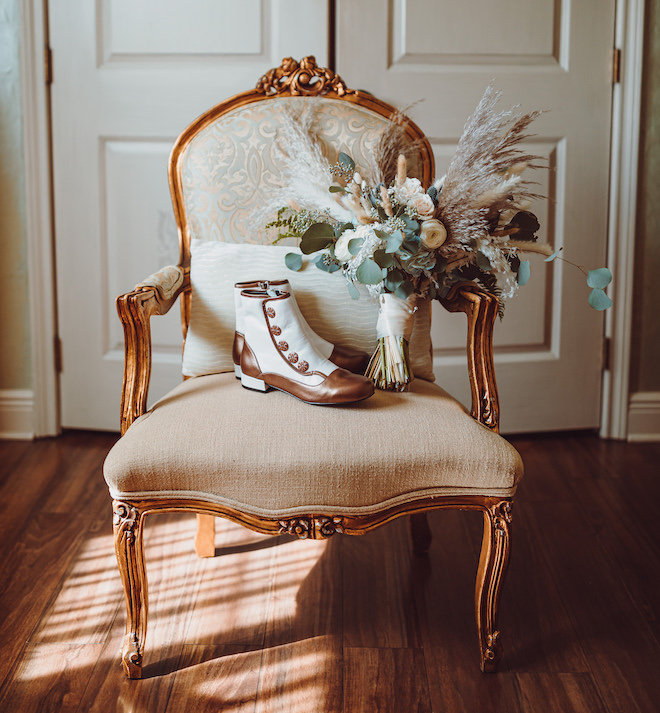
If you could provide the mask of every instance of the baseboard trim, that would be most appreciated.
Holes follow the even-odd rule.
[[[660,392],[638,392],[632,394],[629,401],[628,422],[628,441],[640,442],[649,441],[660,441]]]
[[[30,440],[34,438],[34,395],[32,390],[12,389],[0,390],[0,439],[11,439]]]

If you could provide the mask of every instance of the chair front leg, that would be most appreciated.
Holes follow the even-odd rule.
[[[144,515],[131,503],[113,500],[113,521],[116,555],[124,589],[127,611],[126,633],[124,639],[122,651],[122,662],[126,675],[133,680],[141,678],[143,650],[147,625],[148,603],[147,583],[143,544],[143,525]]]
[[[486,672],[495,672],[502,653],[500,633],[497,627],[499,600],[503,578],[508,564],[510,550],[511,500],[490,499],[483,514],[484,526],[481,552],[477,575],[475,594],[476,617],[481,657],[481,671]]]

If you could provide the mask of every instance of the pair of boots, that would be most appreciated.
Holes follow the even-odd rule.
[[[235,283],[236,329],[233,348],[235,374],[245,388],[263,391],[273,388],[286,392],[310,404],[325,405],[339,405],[363,400],[374,393],[373,381],[361,375],[370,360],[367,354],[348,348],[336,347],[313,332],[302,315],[287,281],[253,281]]]

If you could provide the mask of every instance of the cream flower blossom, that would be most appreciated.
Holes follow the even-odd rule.
[[[383,227],[379,224],[369,225],[363,224],[354,229],[349,229],[345,230],[335,244],[335,256],[338,261],[344,263],[349,262],[353,257],[348,248],[349,244],[352,239],[361,238],[365,239],[372,231],[373,227]]]
[[[396,198],[402,203],[408,203],[416,196],[420,194],[424,195],[425,193],[419,180],[415,178],[411,178],[407,177],[401,186],[396,186],[394,190]]]
[[[356,237],[356,231],[351,229],[346,229],[341,235],[335,244],[335,257],[340,263],[348,262],[352,257],[348,249],[348,245],[351,239]]]
[[[447,231],[444,225],[438,219],[429,219],[422,222],[420,235],[422,243],[427,249],[432,250],[439,248],[445,241],[447,237]]]
[[[422,220],[432,218],[435,211],[435,206],[430,196],[424,192],[413,196],[413,197],[407,204],[416,210]]]

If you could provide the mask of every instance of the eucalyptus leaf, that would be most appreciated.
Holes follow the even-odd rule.
[[[397,229],[392,234],[387,236],[386,241],[387,239],[386,253],[394,253],[398,251],[402,244],[403,240],[403,235],[401,231]],[[378,234],[379,230],[376,234]]]
[[[310,254],[326,248],[329,244],[333,242],[335,236],[333,227],[326,223],[316,223],[311,225],[303,235],[301,239],[300,247],[302,254]]]
[[[385,250],[379,249],[374,252],[373,257],[374,261],[382,268],[388,268],[394,266],[394,259],[393,255],[387,253]]]
[[[284,258],[286,267],[293,271],[301,271],[303,263],[301,254],[296,253],[287,253]]]
[[[419,229],[419,223],[413,219],[409,216],[404,214],[402,218],[406,227],[406,231],[409,232],[416,233]]]
[[[358,254],[364,243],[364,238],[354,238],[349,241],[348,246],[348,250],[351,255],[354,256]]]
[[[339,152],[338,158],[338,162],[344,166],[351,170],[355,170],[355,162],[351,156],[343,152]]]
[[[350,222],[345,222],[334,227],[335,238],[339,238],[347,229],[353,229],[354,225]]]
[[[402,247],[408,252],[412,255],[417,253],[421,247],[421,238],[416,235],[408,235],[408,233],[402,243]]]
[[[342,193],[346,194],[348,192],[342,187],[333,185],[329,187],[329,192],[332,193]]]
[[[544,259],[544,262],[551,262],[555,260],[563,249],[563,247],[560,247],[555,251],[548,257]]]
[[[360,298],[360,293],[358,289],[352,282],[348,282],[347,285],[349,293],[352,299],[357,300]]]
[[[518,270],[517,279],[519,285],[521,286],[525,285],[528,281],[530,277],[530,263],[527,259],[526,260],[520,261],[520,265]]]
[[[598,311],[602,311],[607,309],[612,306],[613,302],[601,288],[595,287],[591,292],[588,299],[589,306]]]
[[[404,281],[395,289],[394,294],[400,298],[405,300],[414,292],[414,288],[413,284],[408,281]]]
[[[367,285],[380,283],[383,279],[383,270],[373,259],[367,259],[356,269],[356,277],[359,282]]]
[[[384,281],[385,287],[390,291],[394,292],[399,285],[404,281],[404,277],[401,271],[397,268],[389,271]]]
[[[376,236],[382,240],[388,240],[391,234],[387,232],[382,230],[376,229],[372,230]]]
[[[612,280],[612,274],[608,268],[599,268],[598,269],[590,270],[587,277],[587,283],[589,287],[604,289]]]

